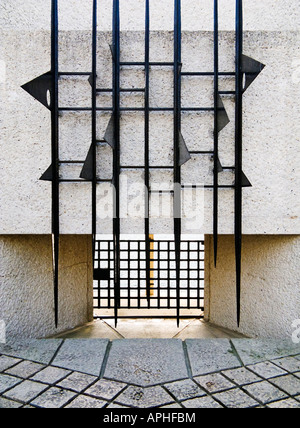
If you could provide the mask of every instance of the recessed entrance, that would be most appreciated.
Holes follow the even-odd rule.
[[[93,290],[94,304],[94,319],[115,319],[116,303],[118,307],[118,319],[131,318],[150,318],[154,319],[169,318],[177,318],[179,312],[180,318],[185,319],[203,318],[204,314],[204,239],[202,235],[183,235],[181,240],[180,259],[180,279],[178,288],[176,265],[175,243],[173,235],[156,235],[151,237],[150,268],[150,294],[147,290],[147,284],[146,251],[146,244],[143,236],[135,235],[125,235],[121,237],[120,248],[120,299],[118,305],[116,301],[114,277],[114,244],[113,237],[108,235],[102,235],[97,238],[95,249],[95,277]]]

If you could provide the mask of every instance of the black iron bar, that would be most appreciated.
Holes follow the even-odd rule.
[[[145,89],[143,88],[128,88],[124,89],[120,89],[120,92],[123,93],[130,93],[139,92],[144,93],[145,91]],[[97,89],[97,93],[112,93],[113,91],[113,89]]]
[[[241,297],[241,263],[242,241],[242,129],[243,131],[242,124],[243,116],[242,112],[243,104],[243,80],[242,63],[243,41],[243,5],[242,0],[236,0],[236,103],[235,126],[235,243],[236,267],[237,317],[238,327],[240,324],[240,315],[241,305],[240,301]]]
[[[58,82],[59,78],[58,71],[58,7],[57,0],[52,0],[51,47],[51,70],[52,80],[51,103],[51,128],[52,150],[52,166],[53,170],[52,185],[52,240],[53,262],[54,286],[55,325],[58,327],[58,297],[59,280],[58,276],[59,272],[59,246],[60,236],[59,213],[59,125],[58,102]]]
[[[58,73],[59,77],[70,76],[89,76],[92,74],[89,72],[60,72]]]
[[[151,62],[149,63],[150,67],[156,66],[159,67],[173,67],[174,65],[174,63],[170,62]],[[132,66],[143,67],[145,66],[145,62],[121,62],[120,64],[121,68],[123,66]]]
[[[213,72],[182,72],[181,75],[184,76],[204,76],[209,76],[214,77],[215,75],[215,73]],[[220,77],[235,77],[235,73],[233,72],[220,72],[218,73]]]
[[[219,37],[218,8],[218,0],[214,0],[214,184],[213,207],[213,230],[214,252],[214,258],[215,268],[217,265],[218,241],[218,215],[219,197],[218,176],[219,172],[218,168],[219,150],[219,132],[218,128],[219,118],[219,111],[218,107],[219,101]]]
[[[113,3],[113,81],[113,106],[114,128],[114,140],[115,144],[113,156],[113,183],[115,188],[114,209],[113,229],[114,241],[114,277],[115,299],[115,321],[116,327],[118,320],[118,310],[120,306],[120,171],[120,92],[120,9],[119,0],[114,0]]]
[[[181,186],[180,147],[181,119],[181,70],[182,66],[181,61],[181,0],[175,0],[174,3],[174,81],[174,202],[173,200],[174,208],[174,226],[175,244],[176,266],[176,285],[177,307],[177,325],[179,328],[180,322],[180,275],[181,229],[181,191],[178,186]]]
[[[214,112],[214,107],[181,107],[180,110],[184,112]],[[88,107],[60,107],[58,111],[65,112],[88,112],[92,111],[92,108]],[[119,110],[121,112],[144,112],[146,108],[140,107],[120,107]],[[149,107],[149,112],[174,112],[174,108],[170,107]],[[96,107],[96,111],[110,112],[113,111],[113,107]]]
[[[92,159],[93,157],[92,164],[92,208],[92,237],[93,259],[93,268],[95,264],[95,247],[97,228],[97,134],[97,89],[97,0],[93,0],[93,14],[92,47],[92,77],[91,75],[92,97]]]
[[[146,249],[145,247],[146,255],[146,291],[148,303],[148,307],[150,308],[151,284],[151,255],[150,228],[150,195],[149,191],[150,185],[150,171],[149,164],[150,160],[149,155],[149,134],[150,112],[150,9],[149,0],[146,0],[145,9],[145,141],[144,139],[145,147],[145,155],[144,159],[145,165],[145,187],[146,191],[145,196],[145,241]]]

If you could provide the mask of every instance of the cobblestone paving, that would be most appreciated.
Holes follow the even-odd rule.
[[[184,342],[177,340],[119,340],[111,342],[107,340],[68,340],[62,341],[25,341],[0,346],[0,408],[105,408],[112,409],[141,408],[186,409],[201,408],[300,408],[300,347],[286,341],[255,341],[250,339],[228,340],[188,340]]]

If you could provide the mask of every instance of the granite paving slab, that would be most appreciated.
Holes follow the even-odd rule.
[[[196,376],[208,374],[222,370],[237,368],[242,365],[234,353],[229,340],[225,339],[215,339],[213,340],[187,340],[186,343],[193,376]]]
[[[80,393],[83,391],[96,381],[98,378],[94,376],[88,375],[82,373],[74,372],[66,378],[59,383],[58,386],[75,391],[76,392]]]
[[[54,339],[48,339],[46,340],[21,340],[10,342],[6,344],[0,344],[0,353],[5,355],[27,360],[43,364],[49,364],[53,358],[58,349],[62,342],[62,340]]]
[[[160,386],[145,388],[130,386],[117,398],[116,402],[130,407],[139,408],[150,408],[161,407],[161,406],[174,403],[174,399]]]
[[[258,406],[259,404],[258,402],[242,391],[238,389],[237,389],[219,393],[214,395],[214,398],[221,402],[225,406],[228,408],[243,408],[241,409],[249,408],[253,408]]]
[[[189,379],[184,380],[164,385],[165,388],[179,401],[187,400],[187,399],[205,396],[206,394],[196,383]]]
[[[26,379],[32,376],[44,368],[46,366],[36,363],[34,363],[30,361],[23,361],[12,368],[8,369],[5,373],[15,376],[17,376]]]
[[[73,392],[66,390],[60,388],[52,387],[31,402],[31,405],[41,408],[49,408],[47,409],[61,408],[69,402],[76,394]]]
[[[64,378],[69,374],[72,373],[68,370],[62,369],[50,366],[47,367],[32,377],[31,380],[33,380],[38,381],[42,383],[46,383],[51,385],[56,383]]]
[[[192,409],[201,408],[224,408],[220,404],[211,397],[209,396],[205,396],[207,397],[198,398],[185,401],[181,404],[186,408]]]
[[[288,376],[284,376],[273,379],[270,380],[270,382],[290,395],[295,396],[300,394],[300,379],[299,379],[292,375],[286,375]]]
[[[127,385],[123,383],[113,381],[104,379],[101,379],[88,389],[85,393],[92,396],[110,401],[114,399],[122,390],[126,388]]]
[[[0,359],[0,372],[2,372],[10,368],[20,362],[22,360],[14,358],[5,356],[1,356]]]
[[[245,365],[250,365],[274,359],[288,356],[292,356],[300,353],[300,345],[294,344],[290,339],[282,340],[269,340],[263,339],[259,340],[249,339],[233,339],[231,340],[241,359]]]
[[[223,371],[222,374],[238,385],[241,386],[254,383],[257,382],[261,382],[262,379],[255,374],[250,371],[246,368],[242,367],[237,369]]]
[[[76,398],[71,403],[66,406],[66,408],[73,408],[77,409],[84,408],[103,408],[107,403],[106,401],[102,400],[83,395],[81,395]]]
[[[55,358],[52,364],[58,367],[91,375],[99,376],[102,366],[109,341],[101,339],[66,339]]]
[[[260,383],[256,383],[252,385],[245,386],[242,388],[246,391],[257,400],[263,404],[267,404],[275,401],[279,401],[283,399],[288,398],[286,394],[277,388],[266,381],[264,381]]]
[[[2,375],[1,373],[0,378],[0,394],[1,394],[9,389],[10,389],[20,383],[21,383],[21,379],[16,378],[8,375]]]
[[[274,364],[270,362],[262,362],[264,363],[259,363],[255,365],[248,366],[248,368],[256,373],[265,379],[269,379],[277,377],[282,375],[286,375],[287,373],[286,371],[280,368]]]
[[[272,361],[275,362],[273,363],[282,368],[292,373],[297,372],[300,370],[300,362],[298,359],[291,357],[288,357],[284,358]]]
[[[47,385],[41,384],[39,383],[26,380],[4,394],[5,398],[10,398],[10,399],[27,403],[34,399],[35,398],[41,393],[47,389]]]
[[[236,386],[219,373],[215,373],[217,374],[213,374],[204,376],[196,377],[194,380],[203,388],[211,394],[224,391],[235,388]]]
[[[267,406],[268,408],[277,409],[281,409],[291,408],[293,409],[300,408],[300,403],[293,399],[286,399],[288,400],[283,400],[278,402],[272,403]]]
[[[166,340],[160,339],[156,340],[130,339],[128,340],[117,340],[113,342],[105,372],[105,378],[113,379],[118,381],[130,383],[139,386],[151,386],[183,379],[188,378],[187,370],[183,348],[182,341],[175,339]]]
[[[0,397],[0,409],[11,409],[18,408],[22,407],[22,404],[17,402]],[[300,403],[298,403],[299,404],[300,406]]]

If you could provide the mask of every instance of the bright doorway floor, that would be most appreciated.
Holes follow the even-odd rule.
[[[119,339],[170,339],[174,338],[183,340],[190,339],[213,339],[218,338],[229,339],[246,337],[240,334],[211,324],[202,320],[192,319],[181,320],[180,328],[177,328],[176,320],[171,319],[122,319],[118,321],[117,329],[113,320],[103,320],[95,321],[86,325],[64,333],[55,337],[67,339],[71,338],[86,339],[104,338],[112,340]]]

